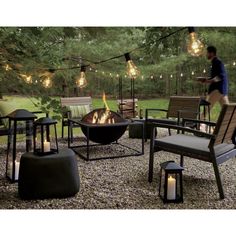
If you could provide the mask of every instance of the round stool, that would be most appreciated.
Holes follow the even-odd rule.
[[[59,153],[43,156],[39,156],[31,152],[24,153],[21,158],[20,165],[18,187],[19,196],[23,199],[35,199],[56,198],[60,198],[69,197],[75,195],[79,190],[80,184],[80,180],[78,171],[77,160],[74,152],[70,149],[61,149]]]

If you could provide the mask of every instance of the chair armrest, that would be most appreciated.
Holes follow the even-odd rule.
[[[165,112],[167,113],[169,111],[167,109],[163,109],[153,108],[149,108],[151,109],[146,109],[145,112],[145,119],[148,119],[148,112],[151,111]]]
[[[183,118],[182,123],[184,127],[186,122],[191,122],[201,124],[205,124],[211,126],[216,126],[216,124],[217,123],[208,121],[200,120],[186,118]]]
[[[181,126],[175,125],[166,124],[153,122],[151,124],[153,130],[155,127],[171,129],[176,129],[178,131],[182,131],[182,133],[186,132],[194,134],[200,136],[207,138],[215,138],[215,135],[203,132],[189,128]]]

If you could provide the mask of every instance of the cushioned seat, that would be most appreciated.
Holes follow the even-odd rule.
[[[211,162],[210,150],[208,149],[210,139],[199,137],[197,137],[192,135],[176,134],[178,135],[173,135],[162,138],[158,140],[155,140],[155,151],[162,150],[174,152],[178,154],[182,154],[181,153],[185,154],[185,155],[189,153],[194,154],[196,158]],[[229,151],[234,149],[234,145],[230,144],[222,143],[223,144],[216,145],[214,148],[216,157],[221,155]]]
[[[75,195],[79,190],[80,182],[78,170],[77,161],[75,154],[71,149],[62,149],[58,153],[50,155],[42,156],[38,156],[31,152],[25,153],[22,156],[20,162],[19,180],[18,185],[19,196],[23,199],[33,199],[56,198],[69,197]]]

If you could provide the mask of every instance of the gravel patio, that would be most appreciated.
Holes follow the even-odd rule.
[[[229,160],[220,167],[226,195],[225,200],[219,200],[215,178],[211,164],[188,158],[185,159],[184,184],[184,204],[164,204],[158,196],[157,190],[158,182],[159,164],[165,161],[170,160],[178,161],[178,156],[164,152],[156,154],[154,171],[155,175],[154,182],[150,184],[147,180],[148,170],[149,148],[149,141],[145,145],[145,155],[115,159],[87,162],[78,157],[78,165],[80,174],[81,184],[80,192],[73,197],[64,199],[51,199],[43,200],[23,201],[18,197],[17,184],[10,184],[5,177],[5,155],[6,145],[1,145],[0,150],[0,208],[3,209],[236,209],[236,159]],[[127,134],[122,137],[122,142],[127,142],[133,146],[138,145],[138,141],[134,139],[128,139]],[[60,147],[67,147],[67,140],[60,140]],[[107,147],[102,151],[109,152],[114,151]],[[96,149],[97,155],[102,149]]]

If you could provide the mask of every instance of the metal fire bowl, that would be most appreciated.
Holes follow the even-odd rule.
[[[101,144],[109,144],[118,140],[125,132],[129,123],[129,121],[123,118],[117,113],[113,111],[110,111],[111,113],[110,117],[114,119],[116,123],[112,124],[93,124],[92,121],[94,113],[96,112],[99,114],[101,114],[106,110],[102,108],[103,109],[96,109],[92,111],[83,117],[80,123],[81,129],[84,135],[91,141]]]

